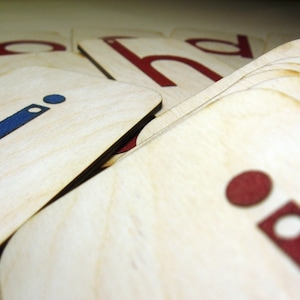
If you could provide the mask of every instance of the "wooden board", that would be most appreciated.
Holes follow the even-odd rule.
[[[299,58],[295,57],[289,57],[291,58],[286,58],[267,64],[260,68],[256,69],[240,79],[235,85],[229,86],[226,90],[222,92],[222,96],[239,91],[243,90],[264,81],[271,79],[288,76],[298,76],[300,68],[300,63]],[[147,133],[147,127],[151,126],[151,122],[150,125],[146,125],[145,131],[144,128],[139,134],[134,142],[131,146],[132,147],[137,144],[139,144],[143,141],[145,137],[144,133],[148,134]],[[108,167],[115,163],[124,153],[114,155],[110,160],[108,160],[103,167]],[[157,120],[153,120],[154,124],[156,124]],[[201,98],[201,92],[199,96]]]
[[[72,37],[73,51],[78,51],[78,45],[81,41],[94,39],[108,37],[135,37],[148,38],[146,37],[155,38],[160,38],[164,37],[163,33],[156,31],[147,30],[116,28],[103,28],[103,26],[92,26],[94,27],[88,26],[90,27],[86,27],[74,28],[72,31]]]
[[[256,70],[250,73],[246,76],[244,77],[252,76],[252,75],[261,73],[269,71],[282,70],[280,71],[285,70],[289,72],[299,72],[300,70],[300,57],[296,58],[290,58],[294,60],[294,62],[277,62],[268,64],[263,67]]]
[[[276,80],[282,78],[299,76],[300,72],[292,71],[294,70],[282,69],[274,69],[276,70],[261,71],[263,72],[255,73],[257,72],[252,73],[238,81],[238,83],[230,87],[225,91],[222,93],[222,97],[223,96],[238,92],[265,82],[267,82],[271,80]]]
[[[283,45],[269,52],[252,62],[238,70],[196,95],[191,97],[155,119],[144,128],[138,136],[137,143],[141,143],[151,137],[156,133],[171,125],[172,123],[190,113],[194,110],[199,109],[213,101],[217,98],[222,96],[222,93],[231,86],[251,72],[255,71],[265,65],[291,57],[300,57],[300,40],[297,40]]]
[[[126,82],[153,89],[160,93],[163,99],[163,107],[159,114],[168,110],[223,77],[231,73],[234,69],[205,53],[203,53],[186,43],[176,40],[171,39],[131,38],[92,40],[87,40],[79,43],[79,48],[109,77],[122,82]]]
[[[287,34],[273,33],[269,33],[267,36],[265,43],[265,50],[263,51],[267,52],[275,48],[280,46],[285,43],[295,40],[300,38],[300,34],[293,34],[295,35]]]
[[[88,75],[97,76],[102,78],[106,78],[91,62],[81,55],[69,52],[40,52],[36,53],[13,55],[0,56],[0,76],[8,72],[22,67],[33,66],[49,67],[63,70],[76,72]]]
[[[42,211],[23,226],[14,236],[5,249],[0,265],[1,287],[4,299],[181,299],[198,299],[200,294],[203,299],[299,299],[300,238],[299,159],[300,102],[275,90],[252,89],[229,95],[194,113],[188,118],[138,148],[131,154]]]
[[[193,46],[200,50],[213,55],[221,61],[232,66],[237,70],[254,59],[260,56],[264,53],[264,41],[261,39],[247,35],[247,34],[223,32],[215,31],[211,31],[203,29],[176,28],[171,34],[171,38],[178,39],[192,45]]]
[[[246,76],[239,80],[237,84],[231,86],[222,93],[223,96],[238,92],[266,82],[266,83],[274,79],[274,83],[277,79],[289,77],[299,76],[300,73],[291,69],[298,69],[295,67],[293,68],[293,66],[290,68],[290,64],[284,66],[280,64],[283,69],[277,68],[277,65],[268,66],[261,68],[260,72],[256,71],[250,73]],[[119,159],[124,155],[124,152],[131,150],[136,144],[140,144],[142,142],[143,134],[143,128],[142,132],[138,134],[135,140],[130,142],[130,144],[126,147],[124,147],[126,151],[119,152],[109,159],[101,168],[105,168],[109,167],[115,163]],[[279,90],[280,86],[276,89],[276,84],[272,84],[273,89]],[[297,65],[299,71],[300,69],[300,65]],[[292,95],[295,96],[295,93]],[[283,68],[286,67],[286,69]]]
[[[254,89],[270,89],[278,91],[283,94],[298,100],[299,102],[300,100],[300,77],[299,75],[297,76],[290,76],[271,79],[263,82],[258,83],[250,88]]]
[[[118,147],[123,143],[159,109],[161,99],[158,94],[150,90],[95,77],[47,68],[29,67],[11,72],[0,78],[1,109],[0,114],[0,140],[1,150],[0,175],[1,179],[0,186],[0,239],[1,243],[7,238],[25,221],[56,195],[65,191],[78,184],[88,177],[93,167],[87,168],[92,164],[100,167]]]

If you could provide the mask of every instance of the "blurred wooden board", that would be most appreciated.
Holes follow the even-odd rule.
[[[222,93],[223,96],[238,92],[266,82],[270,82],[273,78],[275,83],[277,79],[289,77],[290,78],[295,76],[299,76],[299,72],[294,70],[297,69],[300,71],[300,65],[290,66],[292,64],[280,64],[281,69],[275,65],[263,67],[264,68],[258,69],[261,71],[255,71],[250,73],[246,76],[239,80],[238,83],[230,87]],[[132,149],[135,145],[143,142],[144,135],[143,132],[143,128],[140,133],[136,136],[135,144],[131,145],[128,145],[129,150],[119,152],[110,158],[102,167],[104,168],[109,167],[115,163],[119,159],[125,154],[123,153]],[[273,89],[280,90],[280,84],[276,89],[274,84],[272,83]],[[293,93],[293,97],[296,97],[295,93]],[[145,127],[150,126],[146,124]]]
[[[92,26],[94,27],[89,26],[89,27],[74,28],[72,31],[72,39],[73,51],[77,51],[78,45],[81,41],[94,39],[98,39],[108,37],[137,37],[144,38],[148,37],[153,38],[160,38],[164,37],[163,33],[157,31],[143,30],[136,29],[132,28],[133,29],[115,28],[104,28],[100,26]]]
[[[300,77],[299,75],[297,76],[289,76],[276,78],[272,79],[262,82],[258,83],[250,88],[257,89],[270,89],[278,91],[282,93],[300,101],[300,94],[298,88],[299,90],[300,82]]]
[[[225,91],[222,93],[222,97],[223,96],[235,93],[252,87],[262,83],[271,81],[272,80],[276,80],[282,78],[299,76],[300,72],[292,71],[294,70],[284,69],[274,69],[276,70],[271,70],[251,73],[245,77],[241,79],[238,83],[230,87]],[[278,89],[280,89],[280,86],[278,86]]]
[[[97,76],[102,78],[106,78],[91,62],[81,55],[69,52],[40,52],[36,53],[13,55],[0,56],[0,75],[4,74],[8,72],[22,67],[33,66],[37,66],[54,68],[69,71],[76,72],[88,75]]]
[[[203,299],[299,299],[300,240],[300,197],[299,181],[300,101],[275,90],[253,89],[226,96],[199,111],[149,141],[108,169],[42,211],[25,224],[13,237],[5,249],[1,262],[1,287],[4,299],[144,299],[198,299],[200,294]],[[294,89],[299,92],[299,85],[289,85]]]
[[[289,34],[271,33],[269,33],[266,38],[265,45],[265,52],[267,52],[273,49],[282,45],[283,44],[300,38],[300,33],[296,35],[296,34],[293,35]]]
[[[92,167],[87,168],[93,164],[102,165],[117,148],[125,142],[137,127],[141,126],[160,108],[161,98],[157,93],[149,90],[96,77],[47,68],[29,67],[14,71],[0,77],[1,108],[0,115],[0,144],[2,149],[0,167],[0,225],[0,239],[1,243],[7,238],[24,222],[55,196],[68,186],[77,184],[87,177]]]
[[[223,94],[226,90],[248,74],[259,69],[265,65],[278,62],[280,63],[282,59],[300,57],[300,40],[297,40],[283,45],[267,53],[245,66],[207,88],[203,91],[181,103],[152,121],[142,130],[138,137],[137,143],[140,143],[146,140],[186,115],[197,109],[200,109],[212,102]]]
[[[277,61],[273,63],[268,64],[248,74],[246,77],[256,74],[268,71],[283,70],[298,72],[300,71],[300,57],[293,57],[288,60],[285,60],[287,59]]]
[[[163,99],[163,107],[159,114],[168,110],[179,103],[234,71],[234,69],[216,59],[208,54],[202,52],[188,44],[177,40],[158,38],[154,39],[150,38],[124,38],[120,39],[110,38],[94,40],[87,40],[79,43],[79,49],[86,55],[110,78],[116,79],[117,81],[126,82],[153,89],[161,94]]]

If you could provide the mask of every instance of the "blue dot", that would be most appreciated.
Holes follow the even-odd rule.
[[[51,94],[53,95],[48,95],[43,98],[43,100],[45,103],[54,104],[58,104],[63,102],[67,99],[63,96],[58,94]]]

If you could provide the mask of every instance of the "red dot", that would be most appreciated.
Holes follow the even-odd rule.
[[[258,203],[264,200],[269,194],[271,190],[272,183],[270,177],[266,174],[260,171],[246,171],[234,177],[229,183],[226,189],[226,197],[232,204],[240,206],[250,206]]]

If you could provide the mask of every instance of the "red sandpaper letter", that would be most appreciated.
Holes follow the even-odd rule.
[[[170,86],[176,86],[176,84],[160,72],[155,69],[151,64],[155,61],[164,60],[181,62],[195,69],[209,78],[214,81],[219,81],[222,77],[207,67],[193,60],[183,57],[168,55],[152,55],[141,58],[127,48],[118,41],[113,37],[107,37],[102,39],[116,51],[122,55],[126,58],[133,64],[155,81],[158,84],[163,87]]]
[[[295,202],[291,201],[276,211],[274,213],[258,224],[259,228],[278,246],[300,267],[300,235],[293,238],[286,238],[280,237],[276,234],[275,229],[275,225],[282,217],[291,216],[295,216],[295,215],[300,217],[300,208]]]
[[[21,40],[17,41],[12,41],[1,43],[0,44],[0,55],[3,55],[20,54],[25,52],[18,52],[9,50],[6,48],[13,45],[24,44],[39,44],[49,46],[53,49],[50,51],[65,51],[66,49],[66,47],[60,44],[52,42],[45,41],[29,40]]]
[[[217,54],[228,55],[237,55],[246,58],[253,58],[253,56],[249,42],[247,36],[243,35],[237,35],[237,43],[235,43],[223,40],[206,38],[199,38],[187,39],[186,42],[205,52]],[[202,42],[210,42],[229,45],[236,47],[238,50],[234,51],[230,51],[228,52],[216,50],[208,49],[198,44]]]

